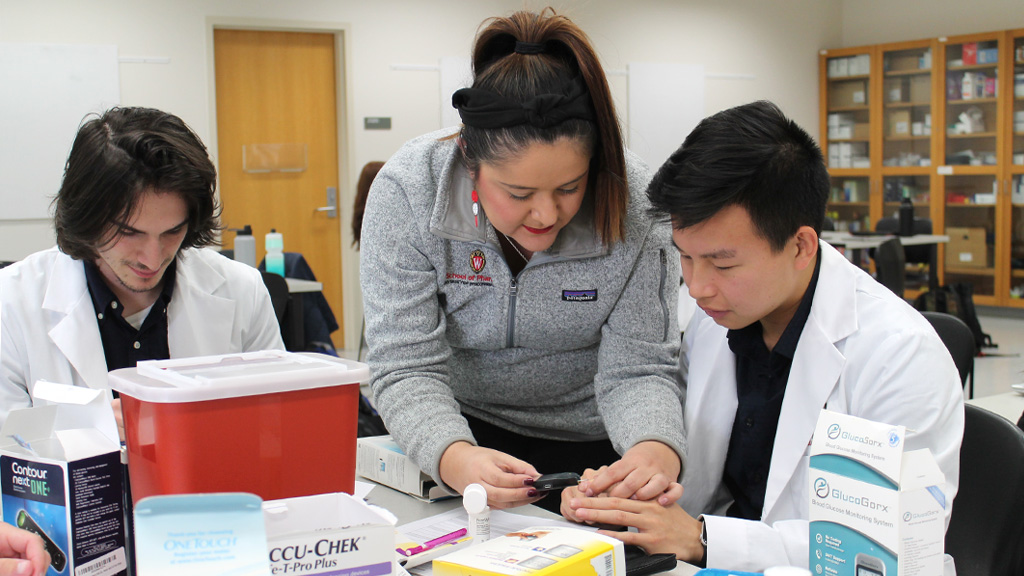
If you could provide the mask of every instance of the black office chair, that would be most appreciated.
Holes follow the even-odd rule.
[[[261,275],[270,295],[272,304],[280,327],[282,327],[282,335],[284,339],[287,335],[283,329],[285,325],[285,316],[290,298],[287,282],[284,278],[276,274],[260,271]]]
[[[1024,572],[1024,449],[1024,432],[1007,419],[981,408],[967,404],[965,408],[965,426],[960,458],[959,489],[954,501],[950,523],[945,536],[945,551],[953,557],[958,576],[1021,576]]]
[[[902,244],[898,238],[892,238],[882,243],[877,249],[875,254],[876,270],[876,280],[888,288],[901,298],[903,298],[905,286],[905,262]]]
[[[940,312],[922,311],[921,313],[931,324],[949,351],[957,367],[962,383],[968,390],[968,398],[973,398],[973,384],[974,362],[977,351],[973,333],[964,321],[954,315]]]
[[[930,263],[932,245],[916,245],[914,246],[904,246],[904,256],[906,264],[917,265],[917,272],[911,272],[917,276],[914,280],[915,284],[926,285],[928,280],[926,268]],[[883,217],[877,222],[875,230],[879,232],[883,232],[895,234],[899,234],[899,220],[894,217]],[[933,227],[931,219],[914,217],[913,230],[914,235],[925,234],[932,234]]]

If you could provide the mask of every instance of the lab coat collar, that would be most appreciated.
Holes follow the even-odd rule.
[[[187,249],[179,253],[176,277],[175,294],[168,307],[168,340],[170,357],[175,358],[208,355],[210,350],[221,349],[224,342],[230,342],[236,304],[232,299],[214,295],[228,280],[201,258],[193,256],[193,249]]]
[[[857,330],[856,289],[856,272],[835,249],[823,242],[819,244],[822,260],[821,271],[810,314],[797,346],[779,421],[769,477],[767,482],[763,520],[771,523],[773,509],[801,462],[812,437],[819,414],[838,383],[846,362],[836,344]]]
[[[66,258],[59,258],[54,261],[54,272],[49,275],[42,304],[43,310],[57,314],[60,318],[48,333],[53,342],[90,388],[107,389],[107,373],[101,339],[93,305],[86,283],[83,261]]]

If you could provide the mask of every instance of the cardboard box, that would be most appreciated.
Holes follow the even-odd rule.
[[[108,392],[40,381],[35,384],[33,394],[39,406],[11,411],[0,433],[0,486],[3,521],[38,533],[43,539],[52,558],[48,574],[81,574],[108,576],[128,573],[123,500],[124,486],[119,439]]]
[[[977,50],[977,64],[993,64],[998,62],[998,48],[986,48]]]
[[[835,108],[861,106],[866,105],[866,83],[863,81],[847,81],[837,82],[830,85],[829,94],[829,106]]]
[[[920,68],[920,57],[915,54],[896,54],[888,57],[888,71],[903,71],[916,70]]]
[[[914,103],[929,104],[931,100],[931,77],[927,75],[921,76],[914,76],[910,78],[910,92],[909,101]]]
[[[418,499],[430,502],[451,497],[453,496],[435,483],[431,477],[421,471],[418,466],[407,457],[390,435],[382,436],[357,438],[356,473],[364,477],[384,485],[409,494]]]
[[[946,227],[946,233],[950,238],[945,249],[945,267],[950,268],[983,268],[988,266],[988,248],[986,240],[986,229],[979,227]]]
[[[946,509],[952,504],[943,491],[944,476],[928,449],[904,451],[905,428],[866,420],[822,409],[812,441],[809,478],[809,568],[813,573],[840,576],[871,574],[890,576],[920,576],[942,574]]]
[[[969,42],[962,45],[962,65],[966,66],[977,64],[977,57],[978,47],[976,42]]]
[[[263,502],[263,510],[271,574],[306,576],[382,576],[395,573],[395,517],[385,510],[370,506],[361,500],[344,493],[325,494]]]
[[[911,133],[911,115],[909,110],[895,110],[889,112],[887,116],[888,118],[887,128],[889,136],[909,136]]]
[[[455,551],[433,561],[432,567],[434,576],[626,576],[623,545],[621,541],[583,529],[559,526],[538,526],[524,529]]]

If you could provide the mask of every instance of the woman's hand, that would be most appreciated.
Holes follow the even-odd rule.
[[[645,441],[637,444],[628,450],[620,460],[600,470],[590,478],[580,483],[579,490],[584,496],[594,496],[604,493],[611,497],[641,500],[650,500],[657,499],[662,506],[674,503],[682,494],[681,487],[676,483],[680,470],[680,459],[674,450],[659,441]]]
[[[533,503],[543,497],[532,486],[534,479],[540,476],[533,466],[523,461],[498,451],[472,445],[466,442],[456,442],[449,446],[442,456],[440,464],[440,475],[443,481],[461,494],[469,484],[475,483],[483,486],[488,494],[488,505],[494,508],[510,508]]]
[[[5,523],[0,522],[0,567],[0,576],[44,576],[49,568],[51,559],[46,550],[42,539],[37,535]]]
[[[588,523],[635,527],[638,532],[626,532],[599,530],[599,533],[616,538],[625,543],[639,546],[649,553],[674,553],[679,560],[695,563],[700,561],[705,553],[700,541],[701,522],[693,518],[677,505],[663,506],[656,502],[609,497],[591,497],[587,498],[572,498],[567,503],[574,516]]]

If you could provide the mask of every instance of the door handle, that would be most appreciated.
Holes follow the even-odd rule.
[[[329,218],[336,218],[338,214],[337,207],[337,189],[334,187],[327,187],[327,206],[316,208],[316,212],[326,212]]]

